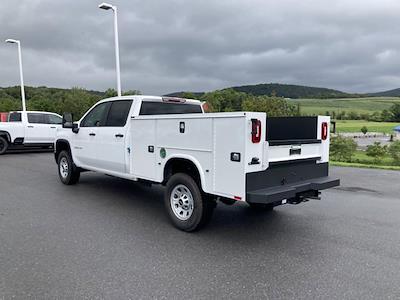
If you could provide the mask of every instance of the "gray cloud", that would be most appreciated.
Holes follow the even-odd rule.
[[[120,0],[112,2],[119,7],[119,20],[122,80],[123,89],[137,89],[149,94],[161,94],[181,90],[204,91],[236,85],[270,82],[277,82],[329,87],[351,92],[366,92],[400,87],[400,37],[398,12],[400,8],[400,2],[395,0],[339,0],[335,1],[313,0],[248,0],[236,1],[230,0],[208,1],[193,0],[155,1]],[[26,84],[62,87],[80,86],[90,89],[104,90],[115,85],[113,33],[112,13],[97,9],[97,1],[35,0],[3,0],[0,12],[0,39],[15,38],[21,40],[23,48],[24,71]],[[12,45],[0,44],[0,86],[18,85],[17,50]]]

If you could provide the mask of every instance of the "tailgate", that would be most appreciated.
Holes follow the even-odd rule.
[[[323,142],[328,139],[326,135],[325,140],[321,139],[321,127],[323,122],[328,123],[329,117],[316,117],[277,117],[267,118],[266,123],[266,140],[269,146],[265,148],[268,152],[268,160],[270,164],[274,164],[284,162],[302,160],[321,160],[326,154],[326,147]]]

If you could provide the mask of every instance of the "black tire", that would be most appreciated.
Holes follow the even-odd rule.
[[[248,203],[249,207],[254,210],[259,211],[273,211],[274,207],[274,205],[272,204],[266,204],[252,203]]]
[[[80,177],[80,172],[76,166],[73,162],[71,155],[69,152],[64,150],[59,153],[58,158],[58,172],[61,182],[66,185],[73,185],[77,183],[79,181]],[[65,173],[63,175],[61,169],[65,169]],[[63,164],[64,168],[60,165]]]
[[[210,220],[214,209],[216,205],[216,202],[212,200],[209,196],[202,193],[197,183],[189,175],[182,173],[177,173],[170,178],[167,183],[164,198],[164,202],[168,215],[174,226],[183,231],[190,232],[197,230],[206,225]],[[174,198],[178,202],[182,202],[182,206],[178,203],[174,204],[173,200],[173,192],[176,196],[180,188],[182,192],[182,198],[189,192],[192,200],[190,200],[193,206],[191,206],[189,201],[186,206],[187,210],[184,210],[185,202],[180,198]],[[177,212],[180,208],[184,213],[178,217],[179,213]],[[190,214],[190,207],[192,207],[192,212]],[[188,219],[181,219],[186,218]]]
[[[3,137],[0,136],[0,155],[4,154],[7,150],[9,146],[9,144],[7,140]]]

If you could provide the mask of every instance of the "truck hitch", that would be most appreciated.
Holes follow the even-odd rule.
[[[308,191],[306,192],[297,194],[296,197],[288,199],[287,198],[287,203],[296,205],[297,204],[311,200],[321,200],[321,195],[320,197],[321,192],[317,191]]]

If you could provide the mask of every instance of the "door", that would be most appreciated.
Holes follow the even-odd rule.
[[[132,100],[120,100],[111,102],[111,105],[108,114],[106,125],[97,128],[96,139],[96,165],[100,168],[114,172],[125,173],[127,172],[126,165],[126,157],[129,153],[126,142],[128,137],[126,137],[128,122],[128,118],[132,103]]]
[[[105,125],[110,105],[110,102],[104,102],[106,103],[101,103],[92,108],[80,123],[79,132],[75,135],[74,142],[72,146],[74,148],[75,158],[77,160],[78,164],[83,166],[99,168],[97,161],[97,153],[103,150],[98,148],[99,135],[97,137],[98,129]]]
[[[54,142],[58,128],[61,128],[62,122],[62,117],[59,116],[55,114],[47,114],[46,116],[47,118],[48,130],[48,135],[52,143],[53,142]]]
[[[25,132],[25,143],[30,144],[48,144],[53,142],[49,137],[49,131],[46,114],[40,113],[27,113],[28,123],[27,121]]]

